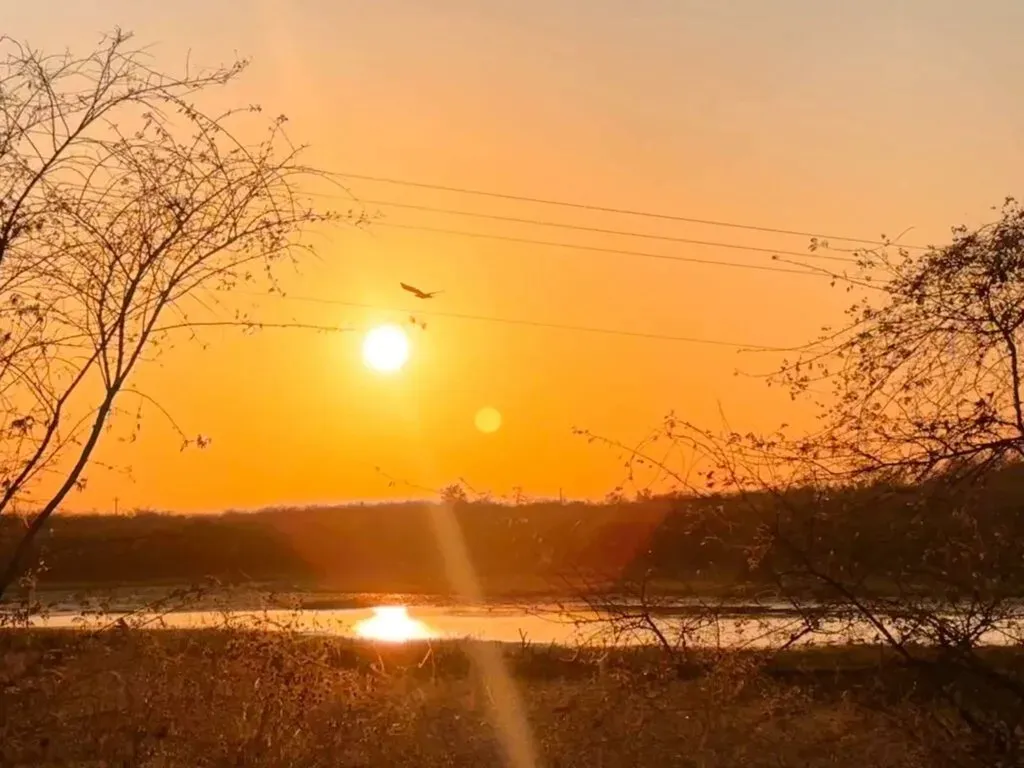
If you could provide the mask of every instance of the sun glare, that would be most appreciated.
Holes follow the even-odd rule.
[[[367,333],[363,341],[362,352],[364,364],[372,370],[384,373],[396,372],[404,366],[409,357],[409,340],[404,330],[396,325],[383,325],[374,328]]]
[[[405,607],[401,606],[373,608],[373,617],[362,621],[355,626],[355,632],[358,637],[382,641],[399,643],[415,640],[429,639],[433,636],[428,627],[422,622],[410,617]]]

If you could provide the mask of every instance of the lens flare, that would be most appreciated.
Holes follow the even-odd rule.
[[[484,407],[477,412],[474,419],[476,428],[481,432],[487,434],[496,432],[502,426],[502,415],[498,410],[492,407]]]

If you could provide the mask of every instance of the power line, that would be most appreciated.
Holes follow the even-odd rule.
[[[396,312],[412,315],[484,322],[532,327],[537,328],[618,336],[736,348],[745,351],[781,352],[794,350],[790,348],[750,344],[707,338],[654,333],[612,328],[537,321],[526,319],[431,310],[412,310],[351,301],[304,296],[281,294],[283,299],[303,302]],[[254,296],[266,296],[267,294],[252,292],[241,292]]]
[[[601,234],[633,237],[702,246],[722,248],[768,254],[779,256],[785,255],[801,258],[813,258],[853,263],[858,263],[857,258],[830,255],[806,251],[802,252],[743,245],[734,243],[701,240],[625,230],[619,230],[577,225],[540,219],[516,217],[484,213],[383,200],[360,200],[363,205],[396,208],[522,224],[534,225]]]
[[[706,219],[638,210],[590,204],[481,190],[473,188],[450,186],[364,174],[336,173],[336,177],[400,186],[479,196],[584,210],[688,223],[826,240],[877,246],[887,245],[886,241],[850,237],[717,220]],[[900,247],[916,250],[926,250],[928,246],[904,245]]]
[[[838,277],[824,270],[804,269],[795,269],[765,265],[708,259],[602,247],[484,233],[388,222],[376,222],[371,226],[377,226],[416,231],[519,243],[611,254],[698,264],[792,274],[831,279]]]

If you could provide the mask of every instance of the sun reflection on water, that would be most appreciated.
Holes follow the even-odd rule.
[[[426,624],[409,616],[407,610],[404,606],[384,606],[373,608],[373,616],[357,623],[354,629],[357,636],[362,638],[397,643],[419,640],[429,639],[435,636]]]

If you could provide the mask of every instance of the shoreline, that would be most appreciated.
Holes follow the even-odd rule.
[[[812,594],[787,598],[774,591],[743,589],[702,593],[683,587],[661,590],[645,604],[633,593],[622,591],[561,592],[552,590],[510,591],[497,592],[475,601],[456,594],[423,590],[393,591],[361,591],[262,583],[242,583],[234,585],[191,585],[180,582],[150,583],[114,587],[104,584],[58,584],[41,586],[27,593],[23,590],[13,590],[0,601],[0,613],[5,605],[15,606],[27,599],[48,609],[85,610],[101,605],[108,610],[142,610],[159,603],[171,603],[160,608],[175,612],[219,608],[242,611],[270,608],[309,611],[359,610],[391,605],[437,609],[467,609],[475,611],[569,612],[643,607],[653,616],[683,616],[711,612],[726,616],[772,615],[787,616],[825,604]],[[920,605],[929,601],[925,594],[905,594],[900,596],[876,596]],[[1023,596],[1005,598],[1009,602],[1024,602]]]

